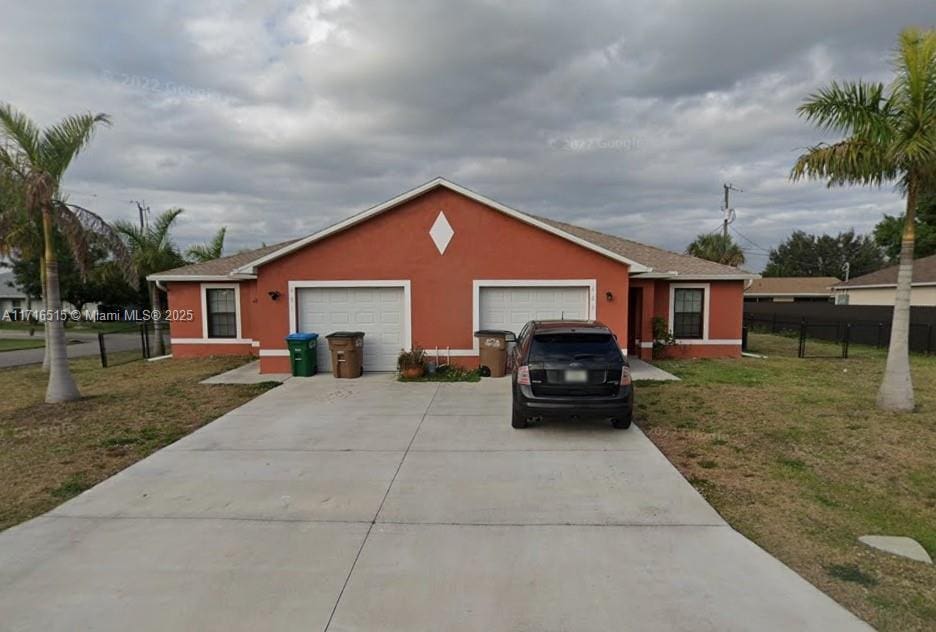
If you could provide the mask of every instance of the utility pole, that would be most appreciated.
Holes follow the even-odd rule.
[[[148,222],[148,216],[150,212],[150,208],[145,204],[145,201],[132,201],[130,202],[136,205],[139,213],[140,228],[141,232],[145,232]]]
[[[843,265],[844,273],[844,282],[848,282],[849,281],[850,271],[850,262],[846,261]]]
[[[735,220],[735,211],[730,204],[730,194],[732,191],[739,192],[743,192],[743,190],[734,186],[730,183],[723,183],[724,195],[723,218],[723,259],[727,254],[727,250],[729,241],[728,230],[729,224]]]

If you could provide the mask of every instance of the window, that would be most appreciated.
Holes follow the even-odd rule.
[[[673,334],[676,339],[701,339],[704,335],[703,327],[704,319],[704,288],[674,288]]]
[[[206,288],[207,323],[207,334],[209,338],[237,338],[237,315],[235,291],[233,288]]]

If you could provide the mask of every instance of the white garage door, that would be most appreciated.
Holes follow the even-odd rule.
[[[392,371],[396,369],[397,357],[405,342],[404,292],[402,287],[329,287],[325,288],[302,288],[297,290],[297,322],[299,331],[314,332],[323,337],[319,342],[318,365],[321,370],[331,370],[330,356],[324,336],[335,331],[364,331],[364,368],[368,371]]]
[[[479,325],[481,329],[503,329],[518,333],[529,320],[561,319],[587,319],[589,315],[589,288],[560,286],[552,287],[480,287],[479,292]]]

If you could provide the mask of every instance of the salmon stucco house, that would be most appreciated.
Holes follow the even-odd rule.
[[[677,341],[666,352],[691,357],[737,357],[741,351],[744,282],[756,276],[745,271],[519,211],[439,178],[304,238],[149,276],[168,293],[169,310],[191,310],[194,319],[172,321],[170,328],[173,356],[182,357],[228,354],[253,354],[260,358],[261,372],[287,372],[290,364],[284,338],[291,332],[364,331],[365,369],[375,371],[395,370],[398,351],[416,346],[449,354],[465,366],[477,362],[478,348],[473,332],[479,329],[505,329],[518,332],[528,319],[599,319],[616,331],[624,353],[649,359],[653,344],[652,319],[662,317]],[[319,345],[319,367],[330,366],[326,345]]]

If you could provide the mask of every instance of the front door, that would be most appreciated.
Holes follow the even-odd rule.
[[[640,358],[640,333],[642,330],[642,288],[630,288],[628,299],[628,322],[627,345],[628,355],[634,357]]]

